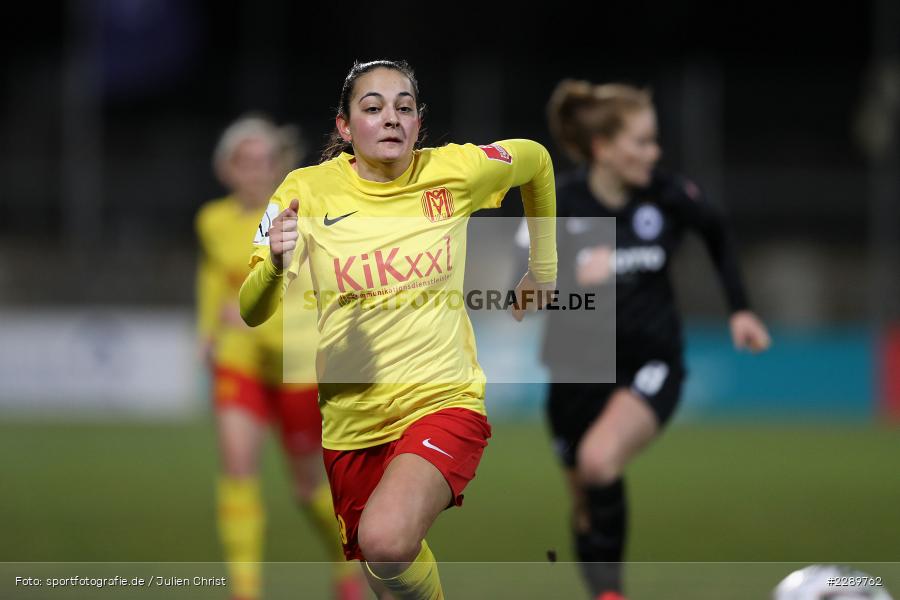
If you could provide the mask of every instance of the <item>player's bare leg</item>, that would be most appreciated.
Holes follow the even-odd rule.
[[[245,410],[228,408],[217,411],[217,424],[222,474],[218,492],[218,522],[225,558],[228,563],[233,598],[252,600],[259,597],[261,589],[260,572],[265,521],[258,483],[259,455],[266,428],[257,418]]]
[[[359,532],[359,544],[371,571],[398,600],[414,599],[435,600],[443,598],[435,563],[424,537],[436,518],[451,503],[452,493],[447,481],[437,468],[422,457],[412,454],[401,454],[392,460],[368,501],[360,519]]]
[[[319,454],[298,454],[289,456],[289,460],[292,479],[293,493],[295,500],[299,503],[304,504],[312,501],[315,493],[323,481],[321,458]]]
[[[363,574],[371,589],[375,593],[377,600],[396,600],[381,580],[374,576],[365,562],[360,562]]]
[[[237,408],[227,408],[217,411],[217,422],[219,451],[223,473],[229,477],[240,478],[254,477],[258,476],[260,450],[266,431],[266,426],[259,422],[257,418],[245,410]]]
[[[604,410],[585,434],[577,450],[576,468],[568,473],[573,502],[573,526],[577,549],[583,572],[593,595],[599,598],[618,598],[622,587],[620,565],[624,548],[626,521],[625,491],[622,477],[625,467],[657,434],[659,429],[655,415],[645,401],[627,388],[620,388],[613,393]]]
[[[577,471],[582,482],[586,484],[601,485],[608,485],[619,479],[629,461],[656,437],[659,429],[655,415],[645,400],[627,388],[619,388],[611,396],[605,409],[584,435],[577,451]]]
[[[362,600],[364,592],[362,580],[357,568],[353,563],[344,560],[337,523],[335,519],[330,488],[324,481],[321,453],[291,453],[289,460],[295,500],[319,536],[329,555],[329,559],[334,565],[334,579],[335,595],[338,600]]]

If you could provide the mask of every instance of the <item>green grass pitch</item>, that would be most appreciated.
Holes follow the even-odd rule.
[[[804,564],[834,562],[854,564],[884,578],[887,588],[900,595],[900,565],[900,553],[900,437],[896,430],[867,426],[705,425],[675,424],[633,464],[627,474],[632,511],[627,578],[632,598],[762,598],[789,571]],[[0,562],[159,562],[194,563],[220,560],[212,505],[217,462],[212,424],[206,421],[187,424],[59,424],[8,422],[0,427]],[[543,425],[538,420],[497,424],[478,475],[466,492],[465,506],[442,514],[428,539],[440,561],[449,598],[581,598],[568,537],[566,492]],[[290,498],[282,462],[272,442],[263,457],[268,526],[266,560],[304,563],[327,560]],[[294,586],[294,578],[323,571],[322,565],[271,565],[272,590]],[[10,588],[10,578],[26,567],[6,564],[0,585],[0,598],[83,597]],[[306,593],[272,597],[328,597],[304,582]],[[545,560],[549,549],[557,550],[560,562],[552,565]],[[168,597],[226,597],[218,593]]]

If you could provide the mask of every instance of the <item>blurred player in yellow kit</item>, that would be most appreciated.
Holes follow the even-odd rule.
[[[217,176],[230,193],[203,206],[195,219],[201,254],[197,278],[198,326],[203,356],[211,371],[221,467],[217,498],[219,530],[225,558],[229,565],[231,589],[234,599],[253,600],[260,597],[265,519],[258,475],[262,442],[269,426],[277,428],[289,465],[296,501],[319,534],[333,562],[342,560],[338,529],[334,521],[330,492],[322,477],[321,422],[315,385],[283,385],[282,358],[284,342],[308,348],[308,363],[312,369],[317,336],[315,318],[292,317],[283,337],[283,318],[280,311],[262,327],[252,329],[243,323],[238,308],[238,290],[248,271],[246,258],[259,225],[259,215],[280,179],[299,161],[298,135],[289,128],[280,128],[261,117],[244,117],[225,129],[212,159]],[[339,600],[361,599],[362,585],[355,571],[342,564],[335,571],[335,592]],[[309,276],[296,282],[299,286],[310,288]],[[295,350],[291,356],[303,356]]]
[[[273,195],[260,229],[251,272],[240,291],[241,313],[247,323],[261,327],[278,309],[291,278],[309,270],[313,278],[320,339],[317,363],[325,461],[346,558],[364,560],[371,586],[381,598],[441,600],[444,596],[433,554],[423,538],[442,510],[462,504],[463,490],[473,477],[491,433],[484,407],[485,377],[477,361],[473,329],[461,299],[466,256],[466,224],[473,211],[498,206],[510,188],[520,186],[531,235],[530,267],[517,288],[520,301],[555,288],[556,269],[554,176],[549,154],[539,143],[517,138],[483,146],[450,144],[442,147],[417,149],[423,109],[415,76],[406,62],[377,61],[353,65],[342,89],[333,144],[321,164],[291,172]],[[521,319],[522,301],[512,306],[514,316]]]

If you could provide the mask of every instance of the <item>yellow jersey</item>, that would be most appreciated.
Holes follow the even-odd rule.
[[[317,314],[320,340],[315,364],[323,422],[323,448],[345,450],[379,445],[399,438],[408,425],[421,417],[445,408],[464,407],[484,414],[485,377],[477,359],[474,333],[462,299],[466,254],[466,227],[469,216],[480,209],[498,207],[509,188],[520,185],[528,216],[546,217],[543,234],[534,231],[544,250],[531,256],[530,268],[538,281],[553,281],[556,275],[555,216],[555,187],[550,156],[540,144],[527,140],[507,140],[484,146],[454,144],[415,151],[408,169],[395,180],[383,183],[362,179],[353,168],[354,157],[346,153],[322,164],[292,171],[274,194],[259,229],[250,263],[254,269],[242,288],[242,314],[248,315],[277,296],[273,286],[293,288],[292,277],[309,271],[313,284],[313,293],[284,295],[285,303],[302,302]],[[269,256],[268,226],[295,199],[299,200],[298,223],[300,237],[284,284]],[[267,285],[267,301],[258,293]]]
[[[269,321],[257,328],[248,327],[239,317],[238,294],[241,284],[248,273],[247,254],[253,250],[252,242],[259,223],[259,211],[244,209],[237,199],[231,195],[205,203],[195,217],[195,228],[200,248],[200,254],[196,280],[197,316],[198,335],[204,340],[213,340],[213,358],[216,364],[262,380],[270,385],[280,385],[283,380],[283,363],[282,352],[285,341],[302,340],[301,350],[291,350],[292,358],[301,360],[314,373],[314,354],[318,336],[314,315],[293,310],[285,328],[280,309]],[[310,289],[309,275],[295,282],[298,288]],[[283,331],[288,331],[288,337],[283,337]],[[299,344],[291,344],[292,349]]]

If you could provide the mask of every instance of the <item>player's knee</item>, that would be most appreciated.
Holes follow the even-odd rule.
[[[583,485],[598,486],[607,486],[618,480],[622,474],[622,463],[616,459],[613,452],[589,451],[579,451],[577,465],[579,478]]]
[[[222,452],[221,470],[224,475],[231,478],[239,479],[253,477],[257,476],[259,470],[258,465],[257,457],[253,454],[242,449],[240,450],[230,449]]]
[[[414,559],[419,549],[419,540],[414,539],[383,522],[379,523],[374,520],[363,520],[360,524],[358,534],[359,544],[363,555],[368,562],[375,563],[405,563]]]

